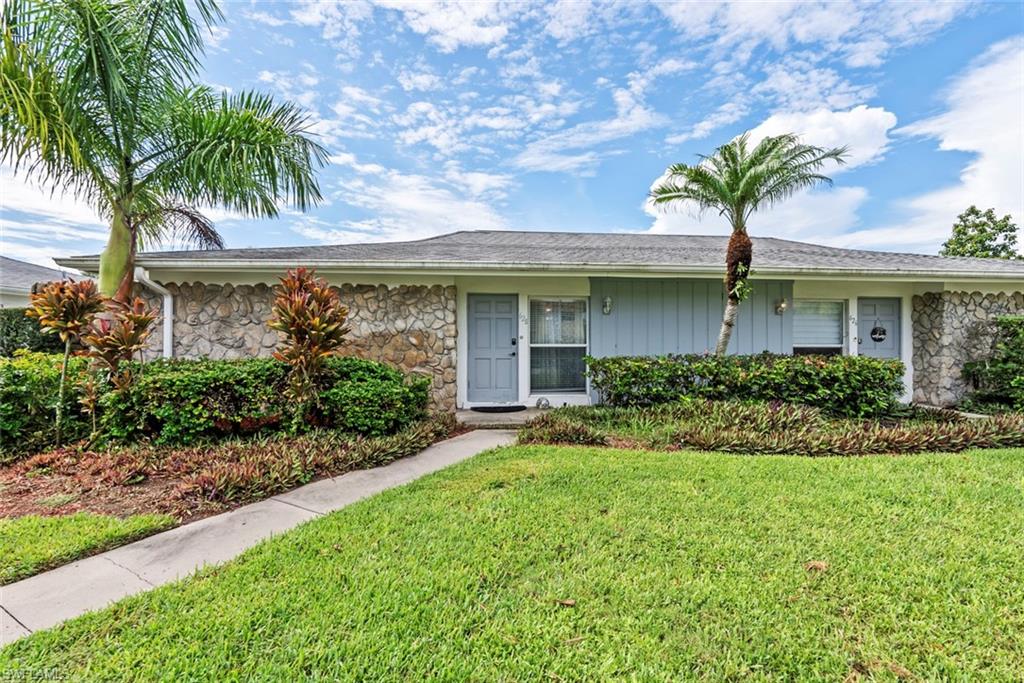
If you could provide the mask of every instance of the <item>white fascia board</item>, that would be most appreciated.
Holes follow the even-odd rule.
[[[148,260],[142,257],[137,260],[138,265],[159,270],[273,271],[278,273],[299,265],[325,272],[370,272],[382,274],[406,274],[413,273],[459,275],[500,272],[504,274],[526,276],[538,274],[602,275],[671,276],[722,276],[723,267],[706,267],[603,263],[581,264],[566,264],[491,262],[376,261],[372,262],[308,261],[298,264],[293,260],[222,260],[210,261],[185,259],[175,260]],[[825,276],[856,280],[883,277],[894,280],[968,280],[974,282],[994,282],[1017,281],[1024,285],[1024,275],[1016,273],[987,273],[956,271],[863,269],[755,267],[750,277],[781,279],[819,278]],[[98,267],[98,260],[73,258],[57,259],[57,264],[92,272]]]

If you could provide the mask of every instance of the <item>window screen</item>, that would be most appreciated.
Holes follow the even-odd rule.
[[[573,393],[584,392],[586,388],[584,360],[587,342],[587,316],[585,300],[532,299],[530,303],[530,363],[531,393],[557,392],[562,393]]]

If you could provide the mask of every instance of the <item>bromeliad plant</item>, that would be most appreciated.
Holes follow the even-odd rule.
[[[141,298],[136,297],[130,304],[124,304],[113,300],[110,304],[111,319],[98,319],[92,325],[89,334],[83,335],[83,340],[89,349],[88,356],[96,361],[98,365],[106,371],[107,378],[117,391],[122,391],[130,386],[134,378],[133,368],[123,368],[122,364],[133,359],[135,355],[142,351],[151,332],[152,324],[156,318],[156,311],[146,305]]]
[[[299,268],[286,274],[275,289],[276,297],[273,306],[273,316],[268,322],[269,327],[283,335],[283,339],[274,354],[275,358],[288,364],[290,369],[287,393],[295,408],[293,427],[297,429],[307,417],[311,404],[317,401],[317,382],[323,373],[325,360],[338,352],[348,331],[346,324],[348,310],[341,302],[336,291],[330,288],[324,279],[316,277],[314,271]]]
[[[83,334],[95,317],[104,307],[104,300],[97,290],[95,283],[91,279],[78,282],[66,280],[49,283],[36,293],[31,295],[31,307],[26,310],[26,316],[37,318],[44,332],[58,335],[64,344],[59,385],[59,393],[56,409],[56,443],[61,444],[63,415],[68,361],[73,343],[80,340]]]

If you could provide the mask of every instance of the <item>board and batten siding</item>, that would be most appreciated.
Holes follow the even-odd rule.
[[[639,278],[591,278],[591,331],[590,354],[596,357],[619,356],[648,356],[668,354],[713,352],[717,340],[725,304],[722,280],[717,279]],[[751,280],[752,294],[741,306],[728,351],[736,355],[764,352],[791,353],[793,346],[793,281]],[[775,313],[776,306],[784,297],[791,306],[782,316]],[[606,315],[601,311],[605,297],[612,299],[612,312]]]

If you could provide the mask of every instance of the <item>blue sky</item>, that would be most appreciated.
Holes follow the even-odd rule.
[[[935,253],[957,214],[972,203],[1024,220],[1024,3],[981,3],[617,3],[387,2],[230,2],[223,5],[227,19],[210,35],[202,80],[219,88],[265,90],[303,105],[332,160],[320,177],[326,203],[305,215],[287,209],[278,220],[250,221],[214,209],[210,212],[230,248],[422,238],[458,229],[544,229],[605,232],[725,233],[728,229],[716,215],[700,217],[685,209],[664,215],[645,205],[645,194],[670,162],[688,162],[748,129],[756,136],[794,131],[815,145],[850,145],[851,163],[833,173],[834,187],[805,193],[750,220],[750,232],[842,246]],[[88,207],[49,193],[2,168],[3,254],[46,264],[51,256],[100,251],[105,230]]]

